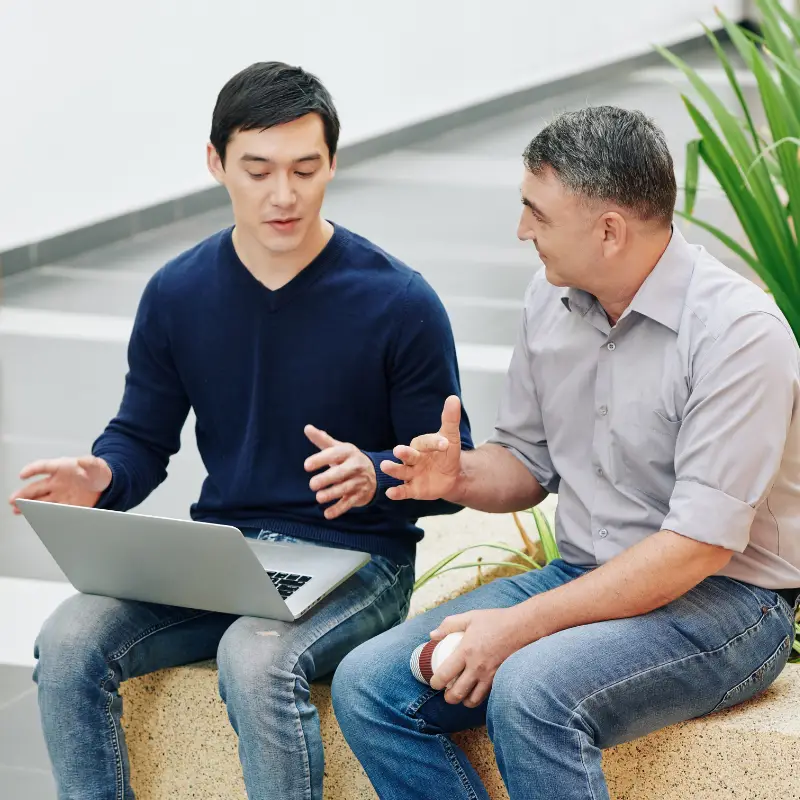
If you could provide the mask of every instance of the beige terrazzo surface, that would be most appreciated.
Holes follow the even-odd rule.
[[[800,800],[800,667],[788,667],[772,688],[760,699],[702,720],[681,724],[604,753],[604,767],[614,800],[709,800],[724,797],[734,800]],[[217,691],[217,674],[213,661],[160,672],[123,684],[124,720],[131,760],[132,778],[138,800],[229,799],[246,798],[237,755],[237,741]],[[375,800],[375,793],[341,735],[331,709],[329,683],[321,682],[312,685],[312,700],[319,709],[326,756],[325,800]],[[501,541],[519,547],[519,538],[511,516],[497,517],[466,511],[456,516],[426,521],[427,537],[418,559],[418,574],[466,542]],[[456,737],[485,782],[492,798],[507,798],[485,729],[467,732]],[[453,571],[422,588],[412,602],[412,615],[474,586],[473,570]],[[498,551],[487,551],[487,561],[503,555]]]

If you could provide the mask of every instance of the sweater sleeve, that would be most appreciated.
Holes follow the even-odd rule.
[[[163,322],[165,315],[159,290],[162,274],[160,270],[149,280],[140,301],[128,347],[128,369],[123,397],[118,413],[94,443],[92,453],[108,462],[112,472],[112,482],[96,504],[101,508],[125,511],[138,505],[165,479],[168,461],[180,448],[180,434],[188,414],[190,403],[173,362],[169,338]]]
[[[439,431],[444,400],[450,395],[461,396],[460,378],[453,335],[448,315],[439,297],[419,274],[415,274],[407,287],[402,316],[389,369],[391,415],[396,443],[408,444],[416,435]],[[373,462],[377,478],[377,491],[372,504],[392,514],[412,519],[427,516],[456,513],[463,507],[442,500],[430,501],[393,501],[386,497],[386,489],[402,482],[384,473],[380,468],[381,460],[397,461],[391,450],[364,452]],[[461,443],[464,450],[473,448],[467,412],[462,409],[461,428]]]

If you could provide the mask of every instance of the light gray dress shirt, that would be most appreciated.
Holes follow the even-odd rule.
[[[668,248],[616,325],[612,327],[597,300],[583,291],[553,287],[540,270],[526,292],[524,316],[491,441],[510,449],[547,491],[559,493],[555,532],[563,559],[575,565],[600,565],[661,529],[735,551],[732,559],[720,574],[771,589],[800,587],[800,353],[791,329],[771,296],[709,255],[703,248],[689,245],[676,228]]]

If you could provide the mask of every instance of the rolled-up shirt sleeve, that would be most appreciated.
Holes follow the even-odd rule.
[[[525,310],[500,401],[494,432],[488,442],[503,446],[522,462],[545,490],[550,493],[558,493],[559,477],[552,462],[546,439],[540,406],[532,375],[527,322],[530,295],[534,288],[533,283],[526,294]]]
[[[769,493],[780,467],[791,422],[798,403],[798,349],[791,332],[781,320],[766,312],[754,312],[736,319],[704,353],[698,354],[694,367],[696,375],[677,438],[674,463],[676,480],[663,528],[702,542],[742,553],[747,547],[756,510]]]

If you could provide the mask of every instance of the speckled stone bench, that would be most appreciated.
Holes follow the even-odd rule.
[[[604,766],[613,800],[773,800],[800,799],[800,667],[789,666],[765,695],[744,705],[701,720],[687,722],[604,752]],[[138,800],[182,800],[189,797],[205,800],[246,800],[237,751],[237,740],[217,691],[217,674],[213,661],[194,665],[162,671],[123,684],[124,723],[129,748],[133,784]],[[418,560],[418,574],[460,546],[491,540],[519,546],[519,539],[511,516],[492,516],[466,511],[454,516],[425,520],[427,535]],[[319,709],[326,759],[325,800],[375,800],[376,795],[343,738],[333,715],[328,681],[312,685],[312,700]],[[455,737],[481,776],[492,798],[507,798],[485,729],[478,729]],[[474,578],[465,582],[464,575],[457,570],[434,580],[414,595],[412,615],[474,587]],[[512,570],[501,568],[485,571],[488,579]]]

